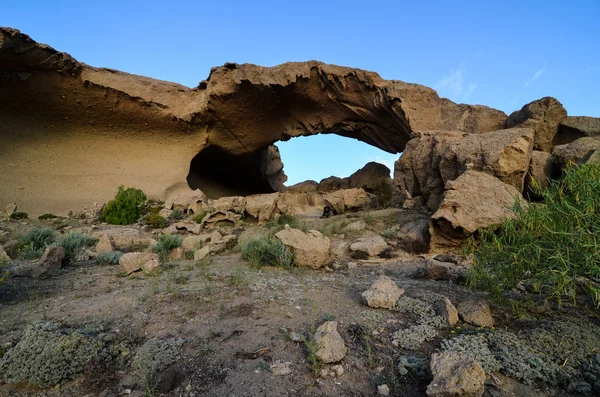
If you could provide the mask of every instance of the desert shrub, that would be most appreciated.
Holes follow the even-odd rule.
[[[392,183],[390,178],[381,178],[374,181],[370,189],[377,198],[377,203],[379,207],[383,208],[389,205],[391,201],[393,190]]]
[[[387,239],[392,239],[396,238],[398,232],[396,228],[387,228],[389,229],[385,229],[382,233],[381,231],[381,236],[382,236]]]
[[[194,222],[197,223],[201,223],[204,218],[207,214],[207,212],[201,212],[197,214],[192,218],[193,223]]]
[[[285,226],[286,224],[293,228],[298,228],[300,223],[298,219],[295,215],[284,213],[279,216],[277,220],[277,224],[280,225]]]
[[[152,247],[153,252],[158,254],[160,262],[163,263],[167,261],[170,251],[175,248],[181,246],[183,241],[183,237],[178,235],[161,235],[157,244]]]
[[[135,222],[140,218],[143,207],[146,200],[146,195],[141,189],[129,188],[125,189],[121,184],[118,189],[115,199],[108,202],[104,208],[101,218],[110,224],[123,225],[131,224]]]
[[[541,192],[543,204],[533,203],[526,206],[515,204],[515,218],[505,220],[498,230],[489,229],[481,231],[481,241],[471,240],[467,249],[474,253],[474,264],[467,281],[471,286],[485,289],[497,297],[501,297],[503,291],[512,289],[519,284],[561,302],[566,296],[575,303],[578,288],[585,288],[595,304],[600,304],[600,286],[597,282],[600,276],[600,163],[569,167],[561,180],[552,182],[548,188]]]
[[[168,221],[173,222],[183,219],[184,215],[183,211],[179,209],[174,209],[168,217]]]
[[[59,239],[56,244],[64,249],[65,253],[62,262],[62,266],[68,265],[75,261],[78,255],[82,249],[95,245],[99,240],[89,235],[78,232],[72,232],[67,235]]]
[[[107,252],[101,253],[96,256],[96,260],[97,264],[103,265],[110,264],[118,264],[120,258],[123,254],[122,252],[118,251],[113,251],[111,252]]]
[[[17,211],[13,213],[10,218],[14,220],[19,220],[28,219],[28,214],[25,212],[19,211]]]
[[[46,220],[58,218],[56,215],[50,213],[46,213],[39,216],[38,217],[39,220]]]
[[[293,266],[293,254],[287,250],[285,246],[279,241],[275,239],[267,237],[258,238],[249,240],[242,248],[242,258],[248,261],[253,268],[259,268],[265,265],[289,268]]]
[[[144,222],[149,225],[153,228],[162,228],[166,227],[167,223],[167,219],[161,216],[156,213],[150,213],[144,218]]]
[[[38,228],[30,231],[21,238],[21,247],[20,256],[24,259],[32,259],[39,258],[43,253],[46,247],[53,243],[56,236],[55,231],[49,228]]]

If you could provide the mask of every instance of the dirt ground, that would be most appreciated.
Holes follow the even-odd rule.
[[[57,276],[44,280],[10,276],[0,287],[0,344],[17,345],[28,325],[38,322],[49,322],[77,328],[100,327],[111,339],[128,347],[122,352],[123,360],[119,366],[87,369],[82,376],[46,389],[20,384],[0,384],[0,396],[148,396],[377,396],[377,386],[387,384],[392,396],[424,396],[432,375],[399,377],[396,368],[398,357],[408,355],[427,360],[443,340],[471,327],[461,323],[458,329],[442,329],[434,339],[425,343],[415,352],[392,346],[390,334],[415,322],[411,315],[394,310],[374,309],[367,306],[360,295],[382,274],[390,277],[413,298],[442,295],[455,302],[476,298],[486,299],[485,295],[452,281],[432,281],[421,277],[426,258],[395,249],[395,257],[376,261],[358,261],[348,257],[336,260],[332,266],[318,270],[295,268],[289,270],[271,267],[250,268],[237,247],[199,262],[183,259],[164,264],[159,274],[136,273],[123,277],[118,265],[97,265],[94,260],[75,263],[60,270]],[[341,363],[344,374],[324,377],[319,374],[321,369],[334,367],[312,364],[306,343],[291,340],[296,333],[308,337],[326,320],[335,320],[349,351]],[[133,366],[135,351],[147,340],[164,340],[181,337],[184,341],[175,363],[158,375],[152,391],[148,390],[144,377]],[[484,396],[569,396],[564,390],[543,384],[525,385],[498,372],[489,377]],[[517,313],[508,308],[492,304],[497,329],[516,329],[523,320],[540,318],[535,312]],[[343,236],[335,235],[332,239],[351,239],[362,233],[385,230],[390,221],[390,212],[369,214],[367,230]],[[552,309],[550,318],[574,316],[593,325],[593,316],[573,311]],[[14,233],[41,223],[33,220],[24,225],[13,221],[0,226]],[[264,234],[267,228],[245,223],[243,235]],[[76,230],[89,230],[91,225],[72,220]],[[310,220],[312,228],[333,220]],[[281,365],[292,370],[287,374],[278,375]],[[347,267],[352,260],[359,265],[355,268]]]

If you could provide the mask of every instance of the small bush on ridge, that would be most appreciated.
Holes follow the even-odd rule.
[[[89,235],[78,232],[72,232],[67,235],[59,239],[56,243],[56,245],[62,247],[65,251],[65,253],[62,262],[63,266],[68,265],[75,261],[80,251],[86,247],[94,246],[99,240]]]
[[[118,189],[115,199],[108,202],[104,208],[101,218],[110,224],[121,225],[126,225],[134,223],[140,218],[143,207],[147,197],[141,189],[129,188],[125,189],[122,184]]]
[[[275,239],[267,237],[258,238],[250,240],[242,247],[242,258],[248,261],[253,268],[259,268],[264,265],[284,267],[285,268],[291,268],[293,265],[293,254],[289,252],[281,242]]]
[[[21,238],[21,244],[22,248],[20,254],[21,257],[25,259],[35,259],[41,257],[46,247],[50,245],[54,242],[56,235],[55,231],[49,228],[38,228],[32,230]]]
[[[96,260],[97,264],[103,265],[112,264],[118,264],[120,258],[123,254],[122,252],[118,251],[113,251],[111,252],[107,252],[101,253],[96,256]]]

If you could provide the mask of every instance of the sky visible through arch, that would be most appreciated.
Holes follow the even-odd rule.
[[[433,87],[442,96],[460,103],[483,104],[509,113],[538,98],[552,95],[563,103],[570,115],[600,116],[600,0],[509,0],[498,2],[474,1],[314,1],[196,1],[108,0],[95,2],[60,0],[3,1],[0,14],[0,25],[17,28],[37,41],[71,54],[81,62],[174,82],[193,87],[208,76],[211,67],[229,62],[248,63],[270,66],[289,61],[315,60],[374,71],[387,79],[396,79]],[[328,135],[285,142],[281,147],[285,168],[291,183],[320,177],[312,171],[317,163],[328,175],[346,176],[379,156],[388,167],[398,156],[380,152],[371,153],[368,144]]]

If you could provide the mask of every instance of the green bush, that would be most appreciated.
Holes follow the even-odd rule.
[[[78,232],[72,232],[67,235],[59,239],[56,244],[64,249],[65,253],[62,262],[63,266],[68,265],[75,261],[80,251],[86,247],[94,246],[99,240],[89,235]]]
[[[35,259],[41,257],[46,247],[50,245],[54,242],[56,235],[55,231],[49,228],[38,228],[32,230],[21,238],[21,247],[20,256],[24,259]]]
[[[163,217],[155,213],[150,213],[144,218],[144,222],[149,225],[153,228],[162,228],[166,227],[167,223],[167,220]]]
[[[46,213],[39,216],[38,217],[39,220],[46,220],[58,218],[56,215],[50,213]]]
[[[200,224],[205,216],[207,215],[207,212],[200,212],[199,214],[195,215],[192,219],[193,222],[198,223]]]
[[[119,188],[114,200],[109,201],[104,208],[102,215],[103,220],[110,224],[121,225],[126,225],[134,223],[140,218],[143,207],[147,197],[141,189],[129,188],[125,189],[122,185]]]
[[[178,247],[182,245],[183,237],[178,235],[161,235],[157,244],[152,247],[153,252],[157,253],[161,263],[165,263],[168,259],[169,254],[171,250]]]
[[[253,268],[259,268],[265,265],[274,266],[278,266],[286,268],[291,268],[293,265],[293,254],[289,252],[281,242],[275,239],[267,237],[258,238],[250,240],[242,247],[242,258],[248,261]]]
[[[471,286],[485,289],[499,298],[503,291],[512,289],[519,284],[533,291],[541,293],[560,302],[566,297],[575,302],[578,289],[585,289],[596,305],[600,304],[600,286],[598,282],[600,275],[600,164],[585,164],[567,169],[562,180],[552,182],[548,188],[541,192],[543,204],[533,203],[527,206],[515,205],[515,218],[506,220],[498,230],[489,229],[481,231],[481,240],[477,243],[473,238],[467,248],[474,253],[474,264],[467,281]]]
[[[173,222],[183,219],[184,215],[183,211],[179,209],[174,209],[168,217],[168,221]]]
[[[101,265],[114,264],[118,264],[120,258],[123,254],[122,252],[118,251],[113,251],[111,252],[106,252],[98,254],[95,259],[96,259],[97,264]]]
[[[382,208],[386,207],[390,204],[392,196],[393,190],[392,183],[390,178],[381,178],[374,181],[374,182],[370,189],[377,198],[377,202],[378,206]]]
[[[28,214],[25,212],[19,211],[17,211],[13,213],[10,218],[14,220],[19,220],[28,219]]]

